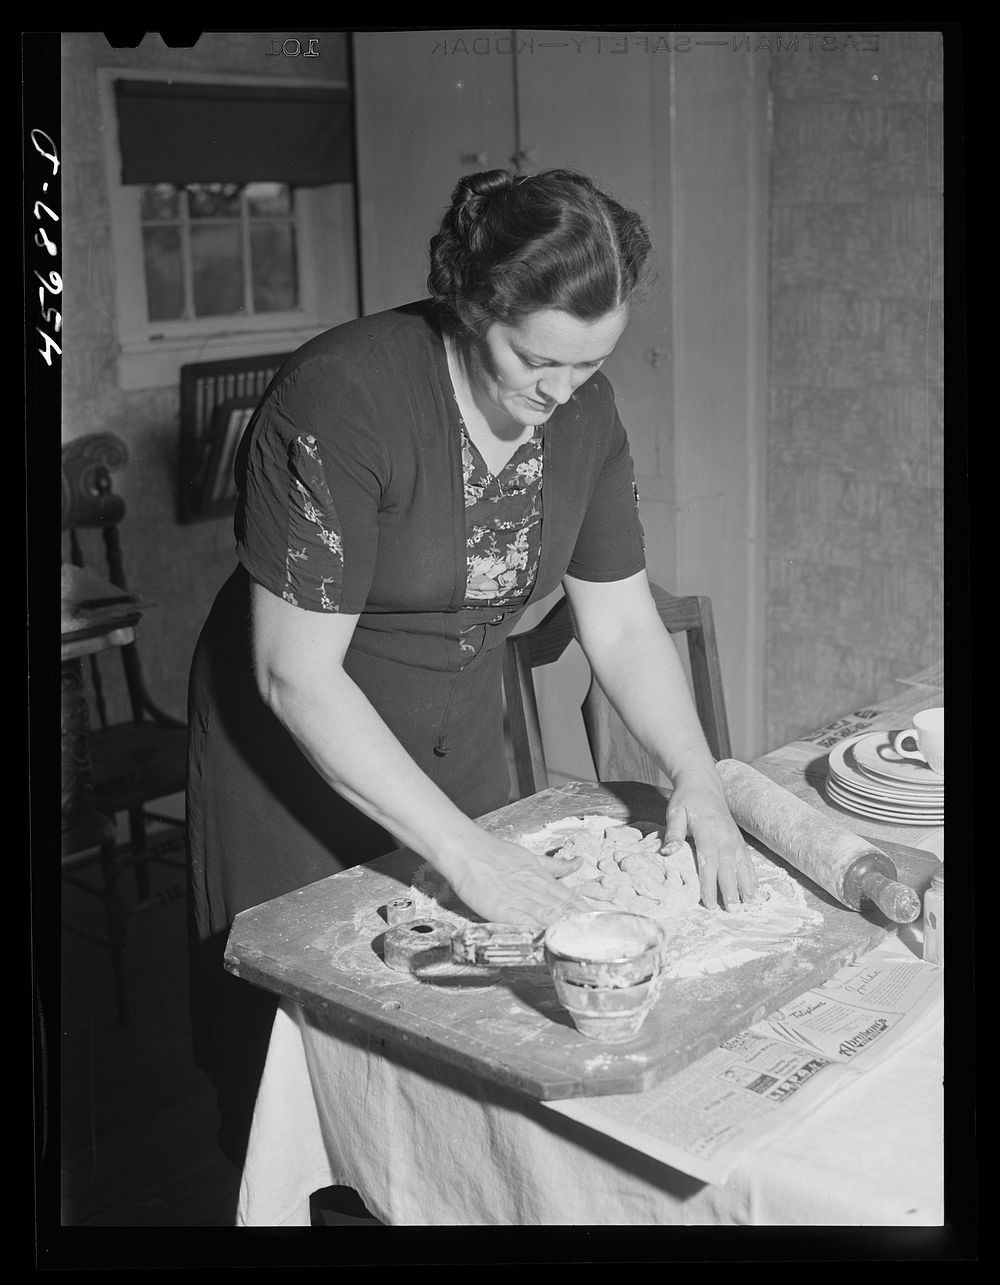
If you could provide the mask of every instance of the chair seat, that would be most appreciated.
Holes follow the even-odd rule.
[[[110,814],[135,808],[155,799],[182,792],[186,782],[187,728],[164,727],[150,722],[119,724],[92,732],[90,746],[95,805],[100,811]]]

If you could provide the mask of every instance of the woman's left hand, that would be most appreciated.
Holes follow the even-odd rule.
[[[676,849],[691,835],[699,873],[702,903],[709,908],[717,907],[720,897],[726,909],[753,899],[758,882],[741,833],[729,813],[720,783],[708,778],[694,781],[682,780],[676,783],[668,805],[663,851],[668,853]]]

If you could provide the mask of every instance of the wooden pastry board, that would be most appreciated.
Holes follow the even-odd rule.
[[[602,1044],[580,1035],[559,1003],[545,966],[505,970],[443,965],[422,976],[390,970],[380,956],[387,902],[407,894],[422,861],[410,852],[399,850],[241,913],[234,922],[226,951],[226,967],[241,978],[387,1041],[398,1042],[542,1100],[645,1091],[878,945],[895,927],[873,908],[863,913],[846,909],[753,839],[747,842],[798,880],[810,908],[822,913],[820,925],[803,925],[795,950],[754,959],[719,973],[665,981],[661,995],[636,1039],[621,1045]],[[483,826],[512,840],[536,832],[550,822],[590,813],[664,824],[667,792],[644,784],[575,782],[539,793],[481,818]],[[940,863],[930,853],[884,842],[880,846],[895,860],[901,879],[922,892]]]

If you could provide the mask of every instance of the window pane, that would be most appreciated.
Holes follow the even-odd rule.
[[[195,184],[187,185],[191,219],[210,218],[230,218],[239,217],[241,212],[241,187],[236,184]]]
[[[141,198],[141,217],[144,221],[155,220],[169,220],[178,218],[180,213],[179,200],[180,192],[173,184],[157,184],[143,187]]]
[[[252,216],[267,216],[290,215],[292,211],[292,189],[286,185],[277,183],[261,183],[248,183],[244,190],[246,195],[248,212]]]
[[[194,303],[195,315],[199,317],[239,313],[243,311],[243,274],[240,227],[236,226],[219,226],[203,225],[191,228],[191,241]]]
[[[253,305],[255,312],[281,311],[295,308],[298,302],[294,242],[294,227],[290,224],[256,224],[251,227],[251,246]]]
[[[148,309],[148,314],[151,321],[182,318],[184,311],[184,294],[180,230],[175,227],[148,227],[143,230],[143,240]]]

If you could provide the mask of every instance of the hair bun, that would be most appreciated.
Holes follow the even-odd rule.
[[[452,197],[452,208],[455,229],[458,234],[475,252],[480,243],[481,230],[489,207],[494,199],[505,195],[514,187],[516,176],[507,170],[496,169],[463,176],[455,187]]]
[[[480,198],[487,199],[505,194],[513,187],[516,176],[508,170],[494,169],[463,176],[456,185],[452,195],[452,206],[459,207]]]
[[[483,248],[488,209],[496,197],[504,197],[514,186],[514,175],[507,170],[483,170],[478,173],[468,173],[459,179],[451,196],[451,214],[454,219],[455,232],[472,253],[476,254]]]

